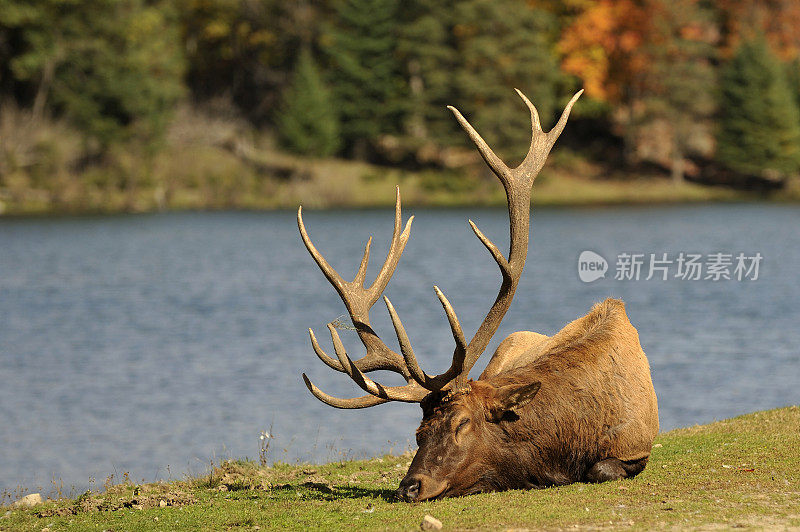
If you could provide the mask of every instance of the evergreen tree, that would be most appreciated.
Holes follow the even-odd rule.
[[[410,0],[404,6],[404,22],[400,35],[400,51],[408,82],[408,95],[405,116],[405,129],[413,147],[421,147],[427,145],[451,145],[463,141],[463,134],[455,124],[445,106],[458,104],[454,75],[458,67],[458,56],[453,31],[455,24],[453,9],[448,4],[423,0]]]
[[[305,47],[300,53],[291,85],[285,89],[283,107],[277,118],[279,138],[284,146],[292,151],[305,155],[326,156],[334,154],[340,146],[339,123],[333,102],[309,50]]]
[[[670,148],[672,177],[675,182],[682,182],[685,154],[692,148],[690,140],[697,125],[706,123],[715,111],[716,103],[715,99],[716,77],[713,66],[715,51],[712,41],[714,33],[710,11],[695,0],[650,0],[650,8],[653,13],[653,33],[647,51],[651,61],[643,73],[642,98],[645,104],[643,122],[661,120],[668,128],[669,138],[665,139]]]
[[[400,0],[341,0],[335,7],[335,20],[328,33],[322,40],[327,49],[331,64],[330,81],[335,90],[335,96],[341,120],[341,131],[346,149],[358,158],[365,158],[380,136],[399,133],[405,94],[405,82],[397,53]]]
[[[148,141],[156,140],[163,131],[172,108],[182,93],[183,59],[175,11],[166,3],[137,0],[99,0],[90,3],[82,2],[8,0],[0,5],[0,20],[7,42],[14,43],[7,73],[11,79],[5,89],[21,97],[23,104],[31,101],[36,115],[45,108],[67,117],[88,136],[105,148],[115,142],[135,137]]]
[[[550,39],[554,21],[553,15],[531,7],[521,0],[465,0],[454,5],[416,0],[408,3],[403,10],[407,20],[402,32],[401,49],[407,68],[410,92],[407,119],[408,131],[418,143],[433,142],[439,145],[463,145],[463,133],[445,109],[448,104],[458,107],[492,145],[511,160],[523,158],[529,145],[530,125],[527,109],[514,93],[513,88],[521,89],[537,106],[545,126],[550,125],[555,106],[555,87],[561,79]]]
[[[795,173],[800,167],[800,118],[796,101],[789,88],[783,67],[771,52],[763,35],[752,40],[743,42],[722,74],[721,85],[720,118],[717,156],[720,161],[733,169],[745,172],[761,173],[769,171],[785,175]]]
[[[554,20],[552,16],[544,11],[532,9],[523,0],[465,0],[455,5],[453,19],[458,22],[454,28],[459,65],[453,74],[457,91],[457,106],[490,144],[497,147],[510,164],[523,159],[530,144],[530,118],[526,108],[512,90],[517,87],[537,106],[544,128],[550,128],[555,107],[555,88],[560,76],[552,45],[548,40]]]
[[[787,78],[790,90],[792,93],[797,103],[799,110],[800,108],[800,56],[791,61],[787,66]]]

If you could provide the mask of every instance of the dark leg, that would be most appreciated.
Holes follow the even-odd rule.
[[[596,463],[588,470],[585,477],[588,482],[601,482],[625,478],[634,477],[644,469],[648,460],[648,456],[642,459],[633,461],[621,461],[615,458],[609,458]]]

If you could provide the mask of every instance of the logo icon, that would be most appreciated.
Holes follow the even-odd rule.
[[[600,255],[590,250],[586,250],[580,253],[578,260],[578,274],[581,281],[585,283],[590,283],[604,277],[608,269],[608,262]]]

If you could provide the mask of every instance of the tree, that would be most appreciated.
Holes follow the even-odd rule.
[[[400,133],[406,86],[401,63],[396,52],[400,25],[399,0],[341,0],[335,7],[334,20],[322,42],[330,63],[330,81],[335,90],[335,95],[341,119],[341,132],[345,147],[356,158],[365,158],[375,149],[380,136]]]
[[[795,59],[787,64],[787,78],[790,90],[794,96],[800,110],[800,57]]]
[[[735,170],[756,174],[775,173],[783,175],[796,173],[800,166],[800,116],[796,101],[789,88],[783,67],[770,50],[764,37],[760,35],[751,40],[742,42],[722,74],[717,158],[723,163]]]
[[[800,3],[795,0],[717,0],[711,4],[716,10],[720,26],[724,55],[729,57],[742,41],[752,39],[754,31],[762,32],[771,49],[782,60],[790,60],[800,56],[800,34],[797,30],[800,25]]]
[[[630,164],[636,161],[637,123],[636,110],[641,102],[645,72],[650,64],[648,37],[652,32],[653,17],[649,8],[652,3],[648,0],[589,0],[562,33],[558,46],[563,56],[562,68],[566,73],[575,75],[582,80],[588,97],[608,103],[620,110],[625,161]]]
[[[529,118],[524,106],[511,89],[520,88],[537,106],[546,127],[555,108],[555,89],[561,79],[550,39],[554,20],[550,14],[530,7],[522,0],[466,0],[452,5],[415,0],[406,5],[403,11],[408,18],[403,28],[401,45],[402,57],[406,61],[409,84],[408,131],[415,139],[440,145],[463,145],[463,134],[445,108],[448,104],[458,107],[493,145],[500,146],[503,155],[521,158],[529,146]]]
[[[715,93],[716,75],[713,65],[716,53],[714,46],[714,30],[709,12],[696,0],[651,0],[651,8],[653,13],[652,32],[648,40],[650,63],[643,71],[642,96],[645,106],[644,123],[661,122],[666,127],[672,177],[675,182],[682,182],[685,154],[692,149],[691,136],[696,129],[709,121],[716,107]]]
[[[408,85],[408,96],[406,101],[404,129],[412,150],[417,150],[417,159],[421,162],[436,161],[439,150],[428,148],[451,145],[461,141],[463,137],[454,125],[451,114],[446,111],[446,106],[457,103],[456,98],[454,73],[458,70],[458,53],[453,33],[455,23],[454,12],[451,6],[444,3],[421,0],[411,0],[404,4],[404,22],[400,32],[399,51]]]
[[[90,138],[104,148],[114,143],[135,137],[147,141],[156,140],[163,131],[172,108],[182,93],[183,56],[174,12],[167,4],[147,2],[143,0],[100,0],[90,3],[73,0],[44,0],[33,3],[22,0],[8,0],[0,5],[0,16],[7,42],[13,43],[8,70],[11,80],[6,89],[26,103],[32,100],[35,116],[47,108],[53,113],[66,116]]]
[[[555,108],[555,89],[560,77],[557,62],[548,38],[554,20],[548,13],[530,8],[522,0],[466,0],[457,4],[454,10],[455,28],[455,44],[459,61],[454,75],[458,105],[472,123],[492,145],[501,146],[503,155],[521,160],[530,144],[529,116],[522,103],[515,96],[511,88],[519,88],[537,106],[545,128],[552,125],[551,119]]]
[[[283,107],[276,120],[280,140],[286,148],[304,155],[325,156],[334,154],[340,146],[339,125],[334,103],[309,50],[306,48],[301,51],[291,85],[284,90]]]

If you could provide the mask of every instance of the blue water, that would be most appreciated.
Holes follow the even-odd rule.
[[[330,350],[325,324],[343,314],[345,309],[306,252],[298,236],[294,213],[195,213],[79,218],[0,220],[0,489],[51,487],[51,478],[80,490],[100,486],[109,474],[149,481],[205,471],[212,460],[258,455],[260,431],[273,427],[270,460],[320,460],[406,450],[421,413],[416,405],[390,404],[359,411],[338,411],[316,401],[304,387],[299,373],[305,372],[325,391],[344,396],[360,395],[346,376],[329,370],[313,356],[306,330],[313,326],[325,348]],[[800,282],[800,209],[794,206],[734,205],[534,210],[530,257],[512,308],[473,375],[477,375],[502,337],[516,330],[534,330],[551,334],[606,296],[622,297],[648,356],[658,397],[662,430],[800,402]],[[500,286],[496,265],[465,224],[470,217],[505,250],[508,226],[505,210],[407,210],[416,216],[410,242],[387,292],[404,321],[420,361],[429,372],[445,370],[452,354],[452,338],[431,286],[438,283],[453,304],[469,337],[475,330]],[[669,253],[672,258],[680,252],[762,254],[758,280],[646,280],[646,262],[640,281],[613,279],[619,253]],[[367,235],[374,234],[372,277],[384,255],[393,224],[390,210],[305,213],[312,239],[344,277],[353,276]],[[578,279],[577,259],[582,250],[594,250],[610,262],[607,276],[588,285]],[[380,303],[373,309],[373,322],[388,345],[397,346],[385,309]],[[340,332],[354,359],[362,349],[353,331]],[[383,382],[398,383],[394,375],[381,375]]]

